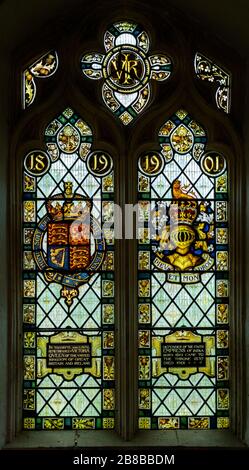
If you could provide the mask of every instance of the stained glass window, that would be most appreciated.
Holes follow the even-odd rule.
[[[156,54],[149,56],[150,41],[149,36],[142,26],[129,21],[122,21],[111,25],[104,35],[104,44],[106,55],[94,52],[85,54],[82,58],[82,70],[84,75],[88,78],[95,80],[104,79],[102,87],[102,97],[105,104],[121,121],[125,125],[130,124],[138,114],[142,112],[149,103],[151,95],[151,80],[164,81],[170,77],[172,65],[170,58],[163,54]]]
[[[91,151],[93,136],[90,126],[69,107],[46,126],[44,137],[46,151],[34,149],[25,156],[23,174],[23,339],[24,365],[23,388],[23,429],[101,429],[114,427],[115,392],[114,371],[114,238],[112,229],[114,180],[112,157],[105,151]]]
[[[149,151],[141,155],[138,162],[138,343],[139,350],[138,365],[138,385],[139,429],[190,429],[229,428],[229,423],[229,278],[228,274],[229,264],[228,238],[229,202],[228,171],[225,157],[221,153],[206,149],[207,137],[204,127],[197,122],[184,110],[179,110],[159,129],[160,152]]]

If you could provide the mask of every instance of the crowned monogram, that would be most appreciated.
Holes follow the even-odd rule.
[[[88,78],[95,80],[103,78],[102,93],[103,100],[108,108],[121,120],[124,125],[128,125],[148,104],[151,96],[151,87],[150,80],[165,81],[171,75],[171,61],[167,56],[160,54],[148,56],[148,52],[150,45],[149,37],[142,27],[132,22],[124,21],[113,24],[106,32],[104,36],[104,46],[106,51],[106,55],[99,53],[88,53],[83,56],[82,61],[82,70],[84,75]]]

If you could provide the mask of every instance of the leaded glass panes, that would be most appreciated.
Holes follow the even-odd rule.
[[[204,128],[184,110],[179,110],[159,130],[160,153],[151,151],[141,155],[138,162],[138,344],[139,351],[138,364],[138,385],[139,429],[201,429],[229,427],[229,279],[228,222],[229,214],[227,159],[217,151],[206,151],[207,137]]]
[[[46,151],[35,150],[25,155],[23,175],[23,364],[24,371],[23,384],[23,429],[101,429],[114,427],[115,393],[114,280],[114,239],[105,238],[102,228],[106,210],[109,217],[109,233],[113,220],[114,171],[112,157],[104,151],[91,151],[93,137],[91,129],[71,108],[67,108],[46,127],[44,138]]]

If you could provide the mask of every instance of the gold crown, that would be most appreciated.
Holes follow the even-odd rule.
[[[176,199],[178,200],[174,200],[170,207],[170,220],[175,224],[181,225],[180,224],[192,225],[196,219],[198,214],[198,203],[196,200],[192,199]]]
[[[89,218],[92,205],[90,199],[86,198],[79,194],[73,194],[73,182],[64,182],[64,192],[56,195],[52,198],[48,200],[46,204],[48,213],[52,220],[56,221],[65,220],[69,220],[84,219],[88,215]]]

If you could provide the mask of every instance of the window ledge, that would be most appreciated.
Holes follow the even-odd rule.
[[[181,430],[179,431],[141,431],[137,433],[131,441],[125,441],[114,432],[98,431],[94,433],[94,440],[92,431],[82,431],[77,434],[77,448],[96,447],[145,447],[150,446],[161,447],[199,447],[203,448],[207,447],[214,448],[224,447],[237,448],[247,447],[243,442],[241,442],[230,430]],[[71,448],[75,447],[75,431],[46,431],[30,431],[20,433],[12,442],[5,445],[4,449],[37,448]]]

